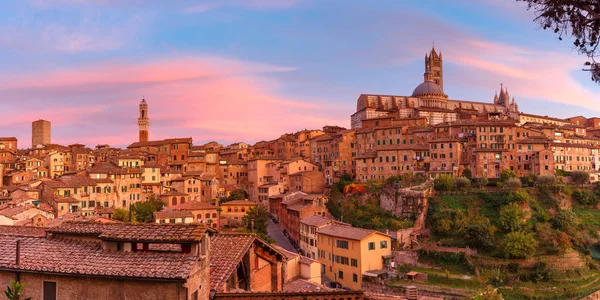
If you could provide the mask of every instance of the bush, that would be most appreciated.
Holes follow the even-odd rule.
[[[522,187],[520,186],[522,185],[520,180],[516,178],[511,178],[502,182],[502,188],[509,191],[515,191]]]
[[[574,171],[572,172],[571,173],[571,177],[572,183],[576,184],[581,185],[589,183],[589,173],[584,171]]]
[[[553,221],[553,223],[554,227],[565,232],[574,230],[578,224],[577,216],[576,215],[573,211],[569,210],[559,210],[556,215]]]
[[[477,216],[467,225],[466,229],[466,233],[465,237],[470,247],[481,249],[488,249],[494,246],[494,237],[495,229],[490,223],[489,219],[482,216]]]
[[[518,191],[512,192],[508,195],[507,200],[508,198],[508,202],[523,203],[531,202],[532,198],[527,191],[521,190],[523,191]]]
[[[555,175],[550,174],[548,175],[543,175],[538,177],[536,183],[537,186],[544,187],[549,187],[554,185],[557,183],[557,179]]]
[[[441,174],[441,175],[437,177],[434,181],[434,189],[439,192],[448,191],[452,190],[454,187],[454,179],[452,176],[445,174]]]
[[[466,177],[459,177],[454,180],[455,188],[460,191],[468,191],[471,186],[471,181]]]
[[[512,232],[507,234],[503,243],[502,246],[503,253],[505,258],[517,258],[515,259],[529,258],[535,254],[538,243],[532,234],[528,233],[520,232]]]
[[[533,173],[529,173],[529,174],[525,176],[520,179],[522,183],[523,186],[533,187],[535,185],[537,180],[537,176]]]
[[[499,222],[500,228],[505,232],[513,232],[518,231],[522,228],[524,223],[523,220],[525,216],[525,212],[521,208],[519,204],[515,203],[510,204],[505,206],[501,208]]]
[[[466,178],[470,180],[472,179],[472,171],[470,169],[466,168],[467,169],[464,169],[461,175]]]
[[[511,262],[510,264],[509,262],[507,268],[509,272],[514,273],[518,273],[520,265],[519,264],[515,262]]]
[[[572,192],[572,198],[577,201],[581,204],[586,205],[593,205],[598,204],[598,196],[594,193],[592,191],[586,190],[576,190]]]
[[[500,182],[504,182],[508,180],[509,179],[517,178],[517,176],[515,172],[509,169],[506,169],[501,172],[499,179]]]
[[[488,185],[488,179],[484,174],[484,176],[477,178],[474,179],[474,181],[475,185],[479,188],[481,188]]]

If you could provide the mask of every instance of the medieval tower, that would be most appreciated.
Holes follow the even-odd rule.
[[[437,84],[443,89],[443,74],[442,57],[442,53],[436,53],[435,48],[432,47],[430,53],[425,55],[425,72],[428,72],[432,74],[433,81]]]
[[[139,142],[147,142],[149,139],[149,131],[150,121],[148,117],[148,105],[145,100],[143,98],[139,106],[139,108],[140,114],[138,119],[139,137]]]

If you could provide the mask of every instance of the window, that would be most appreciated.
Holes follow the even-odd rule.
[[[357,259],[351,259],[350,261],[350,265],[353,267],[358,267],[358,263]]]
[[[380,248],[382,249],[386,249],[388,245],[387,241],[381,241],[380,244]]]
[[[55,300],[57,299],[56,292],[56,282],[44,281],[43,284],[43,300]]]
[[[348,241],[340,240],[336,240],[336,247],[346,249],[348,249]]]
[[[353,282],[358,282],[358,278],[357,274],[353,274]]]
[[[375,243],[373,242],[369,242],[368,245],[368,250],[373,250],[377,249],[375,247]]]
[[[339,279],[343,279],[343,271],[339,270],[338,273],[338,277]]]

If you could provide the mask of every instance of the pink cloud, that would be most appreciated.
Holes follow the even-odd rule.
[[[213,0],[211,1],[207,1],[187,7],[184,10],[185,13],[203,13],[215,9],[225,7],[240,7],[252,9],[278,9],[287,8],[292,6],[298,2],[298,0]]]
[[[81,142],[90,145],[100,143],[126,145],[137,140],[137,106],[143,94],[149,104],[149,114],[151,121],[151,139],[159,139],[178,136],[191,136],[197,141],[217,140],[254,142],[263,139],[273,139],[286,132],[309,128],[319,128],[334,121],[342,121],[338,125],[347,125],[347,115],[330,115],[332,107],[319,103],[282,95],[279,91],[280,83],[268,75],[274,72],[290,72],[295,68],[268,65],[259,63],[211,57],[177,57],[146,63],[130,63],[113,61],[76,68],[36,74],[28,74],[18,77],[6,75],[0,77],[6,84],[0,90],[13,98],[8,101],[31,97],[33,91],[45,96],[47,105],[38,106],[25,102],[32,109],[3,120],[0,125],[18,124],[25,129],[35,119],[41,118],[53,121],[53,141],[61,143]],[[52,94],[58,90],[60,94]]]

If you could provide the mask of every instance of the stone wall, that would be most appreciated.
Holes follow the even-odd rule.
[[[399,217],[414,218],[416,219],[426,208],[427,203],[428,191],[415,191],[408,189],[397,189],[391,184],[383,187],[380,194],[380,206],[384,209]]]
[[[284,299],[289,300],[361,300],[365,299],[364,295],[362,291],[332,291],[330,292],[298,292],[296,293],[292,292],[270,293],[216,293],[212,299],[219,300],[239,300],[243,299],[278,300]]]

